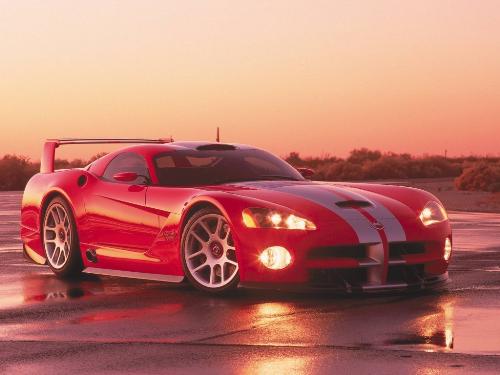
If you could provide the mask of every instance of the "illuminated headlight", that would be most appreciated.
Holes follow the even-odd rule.
[[[262,264],[268,268],[275,270],[279,270],[284,268],[288,266],[291,262],[291,256],[289,252],[286,248],[279,246],[273,246],[268,248],[267,248],[260,254],[259,258]]]
[[[242,217],[244,225],[249,228],[271,228],[280,229],[303,230],[315,230],[316,228],[315,224],[304,218],[291,214],[272,210],[265,208],[248,208],[242,211]]]
[[[438,203],[434,201],[429,201],[425,206],[421,212],[419,216],[420,219],[425,226],[427,226],[447,220],[448,218],[447,214],[443,206]]]
[[[444,260],[448,261],[450,259],[452,250],[452,245],[451,241],[449,237],[447,237],[445,241],[444,250],[444,254],[443,256]]]

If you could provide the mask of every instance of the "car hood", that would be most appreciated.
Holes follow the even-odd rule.
[[[333,183],[329,182],[301,181],[256,181],[252,182],[235,183],[223,185],[222,190],[244,197],[249,197],[286,207],[291,210],[316,221],[331,221],[335,218],[340,218],[351,223],[355,221],[366,221],[379,222],[389,226],[399,226],[408,220],[415,221],[422,206],[429,199],[427,193],[414,189],[396,186],[382,185]],[[412,204],[407,203],[413,200]]]

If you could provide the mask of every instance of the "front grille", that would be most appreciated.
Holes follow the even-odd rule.
[[[338,246],[324,247],[316,248],[311,250],[308,255],[309,259],[346,258],[362,259],[366,258],[366,245],[353,245],[351,246]]]
[[[424,264],[418,264],[416,265],[403,265],[393,266],[389,267],[387,277],[387,283],[406,283],[411,284],[418,283],[422,281],[424,277]]]
[[[322,288],[346,288],[346,286],[359,286],[367,282],[367,270],[363,268],[354,268],[352,269],[316,269],[310,270],[309,280],[311,287]]]
[[[414,254],[425,254],[425,244],[420,242],[400,242],[396,243],[389,243],[389,258],[398,258],[403,255]]]

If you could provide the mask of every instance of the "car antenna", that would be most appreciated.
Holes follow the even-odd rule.
[[[216,136],[216,142],[218,142],[219,144],[220,140],[220,131],[219,127],[217,127]]]

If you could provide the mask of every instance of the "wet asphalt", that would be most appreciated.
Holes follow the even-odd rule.
[[[450,269],[451,282],[445,291],[421,294],[380,296],[343,296],[324,294],[297,294],[272,291],[242,290],[231,296],[213,297],[186,286],[173,286],[162,283],[110,277],[85,276],[80,280],[66,281],[56,279],[47,267],[34,265],[23,258],[19,235],[19,209],[21,193],[4,191],[0,196],[0,373],[28,374],[151,373],[273,373],[385,373],[398,374],[499,373],[500,366],[500,214],[451,213],[455,249]]]

